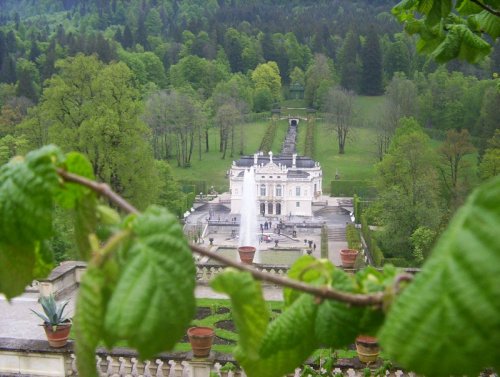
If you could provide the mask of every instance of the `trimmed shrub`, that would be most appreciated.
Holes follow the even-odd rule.
[[[376,239],[373,233],[374,233],[369,227],[366,216],[365,214],[361,214],[361,231],[367,247],[368,251],[371,255],[373,262],[376,267],[381,267],[384,263],[384,256],[376,241]]]
[[[366,198],[376,198],[376,190],[374,186],[374,182],[367,180],[331,180],[330,194],[331,196],[348,197],[352,197],[356,194],[359,196]]]
[[[328,241],[328,229],[326,225],[324,225],[321,230],[321,258],[326,258],[326,260],[329,256]]]
[[[268,126],[262,140],[260,145],[259,150],[265,153],[267,153],[271,150],[276,134],[277,126],[277,122],[273,120]]]
[[[304,152],[305,156],[309,157],[314,158],[315,150],[315,128],[314,121],[308,121],[307,124],[306,135]]]
[[[404,258],[399,258],[395,257],[393,258],[385,258],[385,264],[391,264],[397,267],[412,267],[411,264],[412,263],[408,261]]]
[[[182,192],[186,193],[190,193],[191,192],[197,194],[201,192],[206,193],[208,193],[207,188],[207,182],[203,180],[180,180],[179,183],[181,187]]]
[[[357,230],[354,225],[355,224],[348,224],[346,227],[346,237],[349,249],[361,250],[361,241],[360,236]]]

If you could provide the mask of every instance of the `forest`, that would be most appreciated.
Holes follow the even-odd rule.
[[[340,142],[316,158],[337,153],[344,154],[353,143],[347,132],[355,127],[369,129],[379,164],[373,181],[379,195],[365,215],[370,223],[386,226],[378,239],[387,258],[402,258],[412,265],[421,263],[436,238],[468,193],[482,180],[498,174],[498,108],[500,101],[496,73],[500,71],[500,46],[495,42],[490,53],[473,64],[455,58],[438,65],[438,58],[419,53],[423,41],[403,31],[401,25],[391,13],[394,1],[208,1],[197,0],[27,1],[2,1],[0,16],[0,163],[49,143],[84,153],[91,161],[95,176],[141,209],[152,203],[163,204],[180,217],[190,207],[195,193],[208,189],[205,181],[200,191],[198,182],[179,182],[176,169],[193,169],[216,147],[221,160],[255,152],[246,146],[248,134],[253,132],[249,122],[266,119],[270,111],[289,100],[291,83],[304,88],[303,105],[323,114],[326,136]],[[351,106],[358,96],[384,96],[381,107],[361,121]],[[422,131],[397,149],[394,137],[401,138],[405,127]],[[70,243],[67,238],[52,240],[62,259]],[[394,168],[398,161],[408,161],[420,167],[414,173]],[[409,144],[426,155],[425,161],[409,161]],[[313,154],[314,143],[310,135],[306,152]],[[65,228],[64,218],[56,226]],[[411,182],[421,181],[418,190]],[[260,143],[273,145],[272,139]]]

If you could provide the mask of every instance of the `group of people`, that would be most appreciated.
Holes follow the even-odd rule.
[[[271,221],[267,221],[265,222],[260,224],[261,233],[262,232],[265,230],[273,229],[272,228],[272,223]]]

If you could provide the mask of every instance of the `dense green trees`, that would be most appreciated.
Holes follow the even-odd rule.
[[[360,90],[361,94],[370,95],[379,95],[383,93],[382,51],[381,50],[378,35],[373,27],[368,32],[365,43],[362,49],[361,56],[362,70],[361,75]]]
[[[439,183],[436,163],[437,159],[436,152],[432,149],[429,138],[413,118],[403,118],[392,141],[388,152],[377,166],[377,187],[379,191],[379,204],[383,209],[380,213],[380,220],[383,227],[377,238],[386,257],[396,257],[421,263],[420,255],[427,253],[428,249],[422,249],[424,243],[417,241],[418,249],[414,248],[416,236],[411,237],[419,228],[423,227],[435,232],[440,221],[441,216],[438,197]],[[415,255],[414,250],[419,250]]]
[[[110,184],[112,188],[126,197],[140,208],[156,200],[158,193],[158,179],[148,141],[149,135],[146,125],[138,118],[143,107],[138,99],[138,90],[133,86],[133,74],[124,63],[114,63],[106,66],[95,58],[79,55],[59,62],[59,73],[50,79],[44,92],[38,109],[25,121],[24,128],[28,129],[26,135],[31,143],[36,146],[51,142],[56,143],[66,150],[78,150],[89,157],[95,174],[99,179]],[[39,124],[47,130],[48,140],[36,136]]]

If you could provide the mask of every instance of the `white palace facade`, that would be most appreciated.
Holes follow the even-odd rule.
[[[240,214],[243,186],[243,178],[245,170],[253,167],[255,172],[255,178],[258,212],[262,215],[269,217],[294,216],[312,216],[312,204],[315,199],[322,194],[322,171],[319,163],[308,157],[297,156],[297,154],[278,156],[273,156],[271,151],[267,157],[262,152],[249,156],[244,156],[233,163],[229,172],[231,203],[231,213]]]

